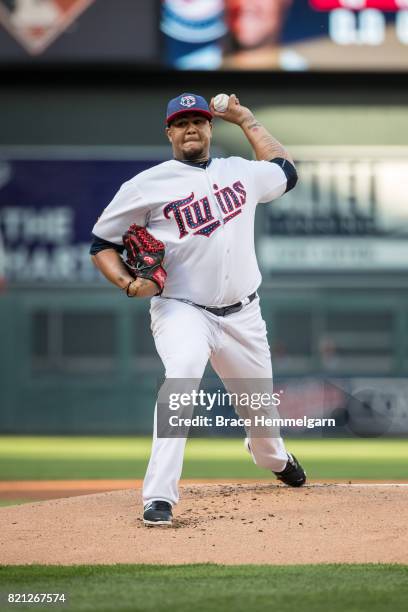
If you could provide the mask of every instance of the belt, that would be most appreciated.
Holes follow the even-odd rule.
[[[210,307],[202,305],[196,304],[195,305],[217,316],[226,316],[233,313],[239,312],[242,308],[250,303],[257,297],[256,291],[250,295],[240,302],[224,307]]]

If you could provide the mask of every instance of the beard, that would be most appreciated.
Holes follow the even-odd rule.
[[[190,148],[184,149],[183,152],[183,156],[186,161],[194,161],[202,159],[204,157],[204,153],[205,147],[201,143],[197,143],[198,146]]]

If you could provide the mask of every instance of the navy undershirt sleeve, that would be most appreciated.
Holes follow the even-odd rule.
[[[90,248],[90,254],[95,255],[103,250],[109,249],[113,249],[121,254],[124,250],[124,246],[109,242],[93,234],[93,241]]]
[[[270,160],[271,163],[275,163],[279,165],[282,169],[285,174],[287,180],[287,184],[286,188],[285,193],[289,191],[294,188],[298,180],[297,172],[293,164],[289,161],[283,158],[278,157]]]

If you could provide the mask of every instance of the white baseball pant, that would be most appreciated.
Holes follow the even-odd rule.
[[[173,299],[156,297],[151,300],[152,330],[157,350],[164,365],[167,379],[201,379],[209,359],[213,368],[221,380],[232,379],[272,379],[271,357],[266,334],[266,326],[261,314],[258,296],[240,311],[223,317],[212,314],[201,308]],[[143,500],[144,504],[154,500],[164,500],[174,505],[179,501],[178,484],[181,476],[186,438],[157,438],[157,405],[156,403],[151,455],[143,485]],[[258,466],[278,472],[285,468],[287,461],[287,453],[281,437],[253,437],[249,439],[253,460]]]

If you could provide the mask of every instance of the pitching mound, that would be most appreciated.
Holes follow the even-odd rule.
[[[408,521],[408,487],[401,485],[311,485],[297,490],[274,484],[197,485],[182,487],[182,500],[175,510],[175,519],[173,528],[147,528],[142,524],[140,491],[128,490],[81,496],[0,508],[0,562],[4,564],[97,564],[130,563],[171,564],[208,562],[227,564],[294,564],[340,562],[344,563],[389,562],[408,563],[408,539],[405,527]]]

